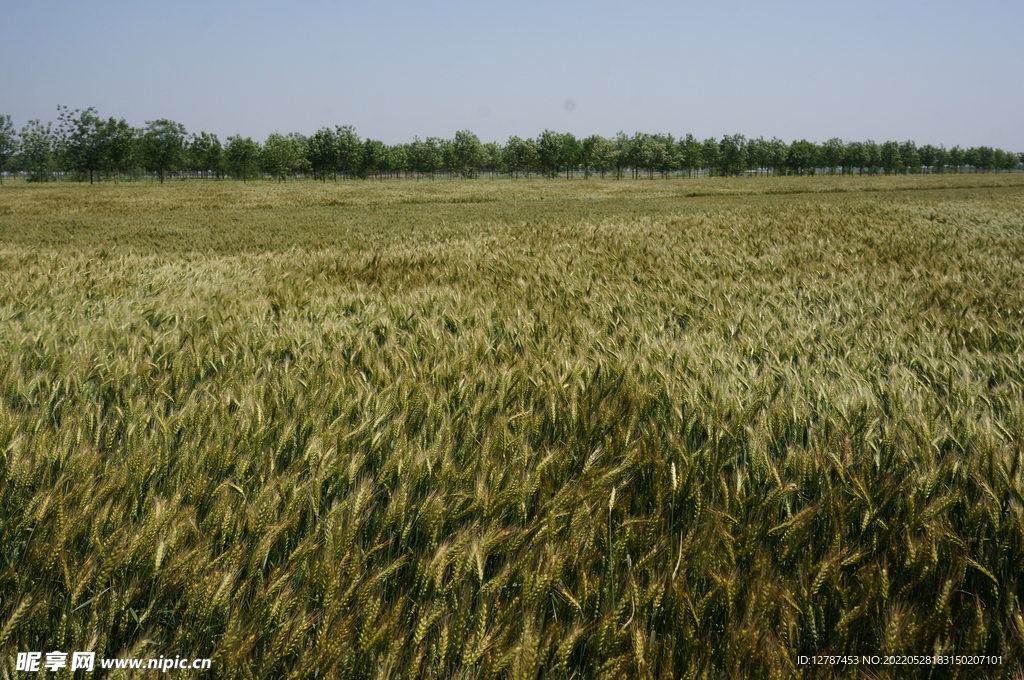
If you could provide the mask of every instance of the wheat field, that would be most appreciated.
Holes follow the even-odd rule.
[[[101,657],[210,656],[216,678],[576,678],[1021,678],[1024,636],[1024,174],[632,181],[566,180],[15,186],[0,188],[0,353],[0,590],[0,678],[14,678],[16,651],[93,650]],[[820,666],[801,664],[800,655],[998,655],[999,665]],[[119,671],[94,677],[154,677],[153,671]]]

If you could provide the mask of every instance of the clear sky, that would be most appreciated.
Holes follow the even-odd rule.
[[[134,126],[160,117],[176,120],[190,130],[265,138],[272,131],[312,133],[322,126],[355,125],[358,134],[391,144],[429,136],[452,137],[458,129],[471,129],[484,141],[505,141],[511,135],[534,137],[546,128],[578,135],[644,132],[706,137],[733,134],[811,140],[914,140],[919,144],[989,146],[1024,152],[1024,0],[860,0],[690,1],[520,0],[516,2],[379,0],[375,2],[166,0],[0,0],[0,114],[11,114],[18,129],[31,118],[56,121],[58,103],[73,108],[96,107],[101,116],[125,117]]]

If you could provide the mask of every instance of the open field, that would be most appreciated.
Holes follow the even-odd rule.
[[[0,678],[15,677],[15,651],[96,651],[98,657],[212,656],[213,671],[188,677],[267,678],[1021,678],[1024,638],[1024,174],[634,181],[564,180],[33,186],[0,187],[0,355],[0,468]],[[999,665],[807,666],[797,657],[818,654],[995,655]]]

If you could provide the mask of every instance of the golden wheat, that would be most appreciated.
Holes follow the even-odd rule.
[[[1010,175],[731,179],[686,182],[540,181],[52,187],[11,186],[0,191],[0,387],[0,638],[6,639],[0,677],[15,677],[12,651],[93,650],[100,656],[212,656],[217,678],[462,678],[860,677],[865,669],[801,667],[799,654],[1000,654],[1003,666],[956,670],[960,677],[1010,677],[1024,660],[1024,579],[1024,178]]]

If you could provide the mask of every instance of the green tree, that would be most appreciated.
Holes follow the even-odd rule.
[[[94,183],[94,175],[109,165],[107,137],[107,127],[94,108],[90,107],[85,110],[70,110],[64,106],[58,106],[58,145],[64,166],[76,172],[80,181],[87,174],[90,184]]]
[[[615,162],[614,167],[616,179],[622,179],[624,173],[624,169],[629,166],[632,156],[632,139],[621,130],[615,137],[613,141],[615,148],[615,152],[614,156]]]
[[[408,144],[399,144],[392,146],[388,146],[386,150],[385,161],[385,168],[387,172],[392,174],[396,177],[400,176],[404,173],[408,176],[409,168]]]
[[[307,136],[297,132],[292,132],[285,136],[292,143],[297,155],[297,163],[293,171],[293,175],[297,173],[303,176],[307,176],[311,174],[311,166],[307,154]]]
[[[996,147],[993,151],[993,167],[997,170],[1003,169],[1003,165],[1005,164],[1006,160],[1006,152]]]
[[[201,173],[204,177],[210,174],[219,177],[223,171],[224,160],[223,155],[223,148],[216,134],[201,132],[197,135],[191,135],[187,145],[187,153],[190,169],[197,173]]]
[[[418,182],[422,174],[421,167],[422,162],[421,158],[423,142],[416,135],[412,142],[407,144],[407,163],[410,172],[415,175]]]
[[[701,143],[691,134],[687,134],[685,137],[680,139],[678,143],[678,155],[680,166],[687,174],[688,177],[692,177],[693,171],[700,168],[703,164],[702,147]]]
[[[502,151],[503,169],[513,178],[517,178],[524,169],[521,150],[523,144],[523,140],[517,136],[510,136],[503,147]]]
[[[733,135],[725,135],[719,143],[719,162],[723,174],[736,176],[741,174],[746,167],[746,138],[742,135],[737,134]]]
[[[426,175],[433,178],[442,165],[441,148],[441,139],[434,137],[428,137],[425,141],[415,137],[410,150],[411,156],[410,163],[413,171],[420,175]]]
[[[578,166],[580,161],[581,149],[580,143],[572,133],[562,133],[559,157],[559,166],[565,169],[567,179],[571,179],[572,175]]]
[[[301,140],[295,135],[284,135],[274,132],[269,135],[262,147],[260,158],[261,168],[267,173],[275,177],[280,181],[297,170],[305,159],[304,154],[304,146]]]
[[[363,147],[359,137],[352,126],[337,126],[335,132],[335,140],[337,152],[337,168],[345,177],[350,178],[359,173],[362,165],[362,159]]]
[[[720,156],[720,148],[718,142],[712,137],[705,140],[702,144],[701,154],[704,166],[706,167],[708,176],[713,176],[715,169],[719,168]]]
[[[593,134],[581,140],[580,141],[580,167],[583,171],[584,178],[589,178],[594,172],[597,166],[598,161],[597,157],[599,148],[603,138],[599,135]],[[603,178],[604,174],[602,171],[601,175]]]
[[[655,164],[655,144],[652,136],[646,133],[635,132],[628,145],[627,160],[628,164],[632,169],[634,179],[638,178],[642,170],[646,172],[653,179]]]
[[[47,122],[44,126],[38,119],[28,120],[27,125],[20,131],[20,146],[25,166],[30,170],[29,181],[43,182],[51,180],[51,172],[56,143],[56,139],[51,123]]]
[[[121,172],[128,172],[136,163],[139,152],[140,131],[132,127],[123,119],[115,119],[111,117],[104,124],[106,129],[104,135],[106,150],[105,156],[108,169],[112,172],[116,182]]]
[[[899,145],[900,160],[904,174],[919,172],[921,163],[916,143],[911,140],[907,140]]]
[[[837,168],[842,166],[846,150],[846,146],[842,139],[836,138],[832,138],[825,142],[820,148],[821,160],[824,166],[828,168],[830,174],[835,174]]]
[[[994,150],[986,146],[982,146],[968,151],[974,151],[974,161],[972,165],[984,172],[994,169]]]
[[[1019,157],[1014,153],[1004,151],[1004,159],[996,166],[1008,172],[1014,170],[1019,163]]]
[[[457,171],[458,163],[454,147],[453,140],[442,139],[439,144],[441,160],[441,167],[449,178],[453,177]]]
[[[450,144],[451,161],[449,165],[449,170],[465,178],[469,178],[475,176],[482,159],[482,146],[478,137],[469,130],[459,130]]]
[[[550,130],[546,130],[537,138],[538,158],[542,172],[549,177],[555,177],[563,168],[566,173],[566,177],[569,178],[577,165],[580,151],[579,144],[574,135],[570,133],[557,133]]]
[[[164,180],[165,174],[172,173],[180,167],[183,160],[185,147],[186,131],[183,125],[167,119],[162,119],[154,121],[147,121],[142,136],[142,149],[146,167],[157,172],[161,185]]]
[[[358,171],[358,177],[366,179],[379,173],[385,161],[386,151],[386,147],[382,141],[378,140],[366,139],[362,144],[361,160]]]
[[[789,146],[785,141],[777,137],[773,137],[768,143],[768,151],[769,165],[775,175],[785,174],[786,170]]]
[[[503,150],[503,156],[504,166],[507,172],[514,177],[518,177],[520,173],[528,175],[536,170],[539,164],[539,151],[537,143],[531,139],[521,139],[515,135],[508,139]]]
[[[259,144],[248,137],[244,138],[238,135],[228,137],[224,152],[225,164],[227,169],[236,179],[240,179],[244,182],[258,176],[261,152]]]
[[[886,174],[893,174],[903,167],[903,161],[900,154],[900,146],[898,142],[892,141],[888,141],[881,145],[881,166],[884,170]]]
[[[524,167],[528,178],[535,174],[542,174],[539,145],[538,141],[532,138],[528,138],[523,141],[523,149],[522,147]]]
[[[933,146],[929,144],[925,144],[917,150],[919,162],[922,170],[926,169],[929,173],[934,172],[936,153],[937,149]]]
[[[882,166],[882,161],[881,146],[876,142],[872,140],[868,140],[864,143],[867,156],[867,166],[869,174],[876,174]]]
[[[579,143],[579,166],[582,170],[586,180],[592,175],[594,150],[597,138],[596,134],[583,139]]]
[[[851,174],[856,167],[859,174],[863,174],[863,169],[868,165],[868,156],[866,147],[864,143],[855,141],[846,145],[842,162],[844,174]]]
[[[981,166],[977,147],[971,147],[963,151],[964,164],[975,172],[978,172]]]
[[[763,174],[770,165],[770,144],[762,136],[756,139],[748,140],[746,146],[747,169],[755,171],[759,175]]]
[[[17,138],[12,122],[11,116],[3,113],[0,117],[0,183],[2,185],[6,163],[14,156],[18,149]]]
[[[561,161],[563,157],[562,147],[563,139],[562,135],[546,128],[539,136],[537,141],[539,161],[542,172],[549,177],[555,177],[559,170]]]
[[[678,165],[678,160],[676,152],[676,141],[672,135],[659,133],[651,137],[651,141],[653,146],[653,166],[656,171],[660,173],[663,178],[668,178],[669,174],[677,169]]]
[[[616,167],[617,159],[617,151],[614,141],[599,135],[595,135],[587,139],[591,141],[592,146],[591,155],[591,164],[594,171],[598,173],[603,178]]]
[[[795,141],[789,145],[787,152],[787,165],[790,171],[798,175],[813,174],[818,165],[819,160],[818,155],[818,147],[814,144],[806,140]]]
[[[502,161],[502,151],[500,145],[495,142],[488,142],[481,145],[481,150],[479,170],[488,172],[492,177],[500,172]]]
[[[948,153],[948,165],[949,165],[955,168],[957,173],[961,172],[965,162],[963,150],[958,146],[954,146]]]
[[[306,140],[306,156],[310,164],[314,177],[326,182],[327,175],[335,170],[338,164],[337,141],[329,128],[322,128]]]

